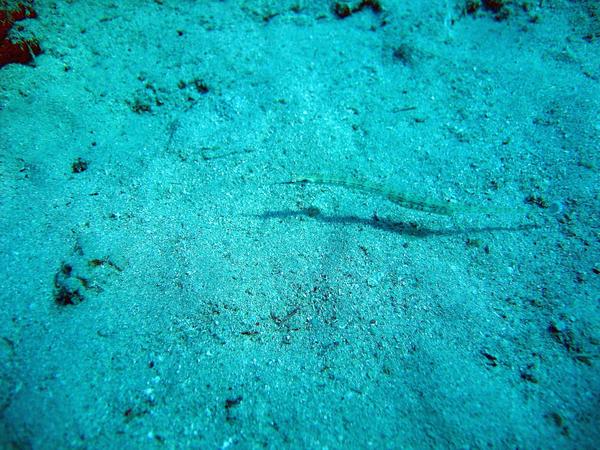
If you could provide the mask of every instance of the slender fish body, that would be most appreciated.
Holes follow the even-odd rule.
[[[514,212],[514,210],[498,208],[481,208],[474,206],[451,205],[450,203],[420,198],[400,192],[381,184],[371,182],[348,177],[340,177],[317,174],[316,175],[300,176],[284,183],[289,184],[303,184],[307,183],[323,185],[330,185],[343,187],[348,189],[360,191],[380,196],[404,208],[436,214],[449,216],[458,213],[491,213]]]

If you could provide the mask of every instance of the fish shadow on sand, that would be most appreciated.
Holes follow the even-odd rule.
[[[302,216],[324,223],[338,225],[351,225],[356,224],[376,229],[412,237],[421,238],[425,238],[435,236],[448,236],[464,234],[495,232],[506,232],[525,231],[540,228],[540,226],[535,224],[523,224],[511,226],[496,226],[492,225],[488,226],[474,227],[445,227],[436,228],[422,225],[415,221],[405,221],[393,220],[386,218],[382,218],[375,214],[370,218],[365,218],[352,215],[327,215],[312,208],[297,210],[284,210],[268,211],[262,214],[253,216],[262,219],[285,219]]]

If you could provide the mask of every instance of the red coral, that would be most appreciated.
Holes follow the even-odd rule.
[[[30,62],[35,55],[39,55],[42,51],[38,41],[35,39],[24,40],[13,42],[9,40],[8,35],[15,22],[28,18],[34,18],[38,16],[31,6],[27,6],[20,2],[18,2],[15,9],[0,9],[0,67],[12,63],[18,63],[25,64]]]

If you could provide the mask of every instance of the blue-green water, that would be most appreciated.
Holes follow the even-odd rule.
[[[598,7],[596,2],[357,1],[348,3],[296,1],[70,1],[0,2],[10,34],[1,38],[0,61],[10,59],[8,42],[39,43],[42,52],[28,64],[8,63],[0,69],[0,445],[10,449],[237,448],[415,448],[597,448],[600,437],[598,346],[600,341],[599,154],[600,117]],[[35,10],[38,16],[16,21],[19,4]]]

